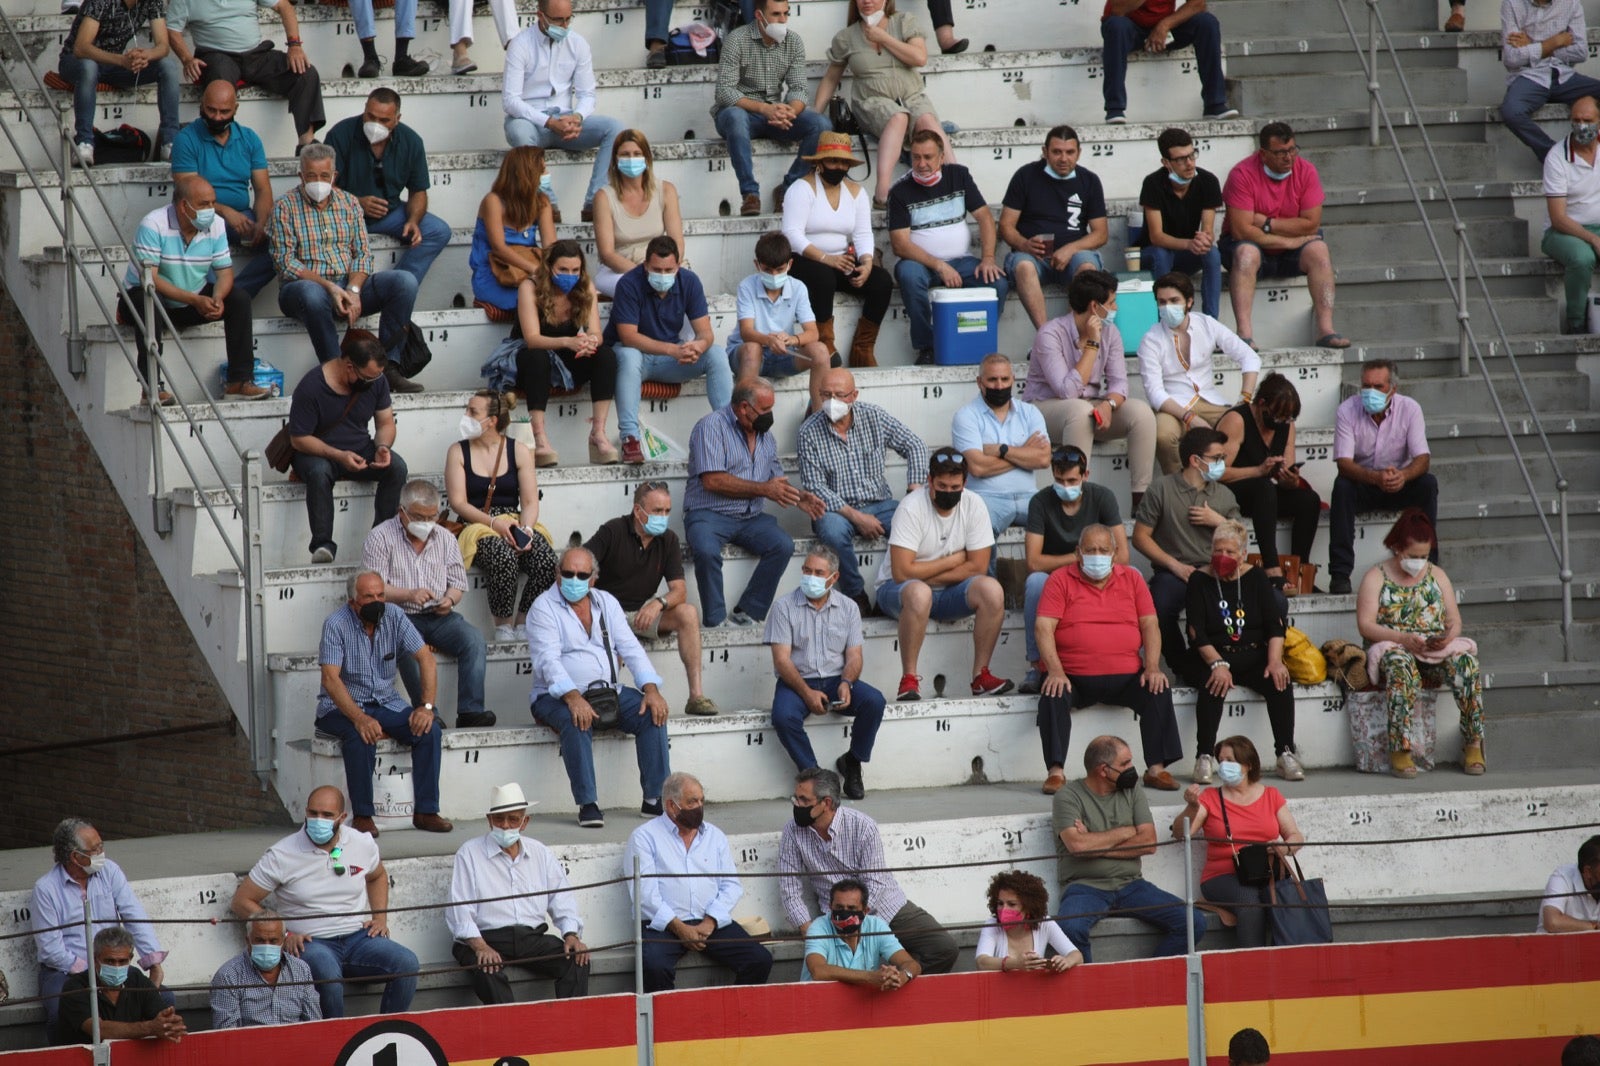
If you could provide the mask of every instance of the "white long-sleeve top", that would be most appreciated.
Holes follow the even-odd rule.
[[[1190,362],[1186,368],[1179,359],[1172,329],[1159,322],[1148,330],[1138,349],[1139,372],[1147,401],[1153,410],[1159,411],[1166,400],[1171,399],[1186,407],[1198,396],[1210,404],[1227,407],[1228,401],[1214,385],[1212,354],[1218,348],[1237,361],[1243,372],[1259,372],[1262,363],[1256,351],[1220,322],[1198,311],[1191,311],[1186,319],[1190,340]]]
[[[597,83],[591,47],[582,36],[573,31],[559,44],[552,42],[536,24],[520,32],[507,46],[501,104],[506,114],[542,125],[552,115],[575,112],[586,118],[595,112]]]
[[[487,833],[462,844],[455,856],[449,891],[450,904],[444,917],[454,939],[464,941],[479,937],[484,930],[553,924],[561,935],[581,932],[583,927],[567,877],[553,854],[540,842],[524,836],[515,857],[504,851]],[[514,895],[518,897],[477,903],[465,902]]]
[[[874,255],[874,241],[871,223],[871,202],[864,188],[859,187],[853,198],[842,184],[839,206],[836,210],[813,186],[819,180],[809,176],[791,183],[785,195],[782,218],[782,230],[796,256],[800,256],[808,245],[814,245],[826,255],[842,254],[853,242],[857,258]]]

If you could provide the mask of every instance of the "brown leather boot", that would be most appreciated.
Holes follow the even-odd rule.
[[[849,363],[850,368],[868,368],[877,366],[875,358],[875,343],[879,330],[879,324],[862,318],[858,323],[850,350]]]
[[[824,347],[830,358],[836,353],[834,330],[834,320],[831,316],[828,320],[817,320],[819,341]]]

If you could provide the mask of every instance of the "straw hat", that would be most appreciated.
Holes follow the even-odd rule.
[[[529,805],[519,784],[515,782],[491,788],[489,814],[525,810]]]
[[[820,134],[817,151],[813,154],[803,157],[805,161],[813,163],[828,161],[847,161],[853,166],[863,165],[865,161],[853,155],[853,140],[849,135],[833,132],[828,132]]]

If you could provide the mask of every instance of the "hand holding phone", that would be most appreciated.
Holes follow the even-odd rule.
[[[531,546],[532,538],[529,532],[521,526],[514,525],[508,530],[515,546],[518,551],[527,551]]]

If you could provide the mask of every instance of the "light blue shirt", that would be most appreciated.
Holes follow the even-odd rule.
[[[835,932],[830,914],[825,913],[812,921],[807,928],[802,969],[802,981],[810,981],[814,979],[809,969],[809,955],[820,954],[827,965],[854,970],[875,971],[903,949],[885,920],[871,913],[864,917],[856,948],[852,950],[844,939]]]
[[[155,930],[119,865],[108,859],[100,872],[89,877],[86,888],[81,888],[58,863],[34,883],[31,905],[31,919],[39,965],[64,973],[76,973],[87,969],[88,954],[83,926],[84,896],[87,891],[94,932],[121,924],[126,926],[135,943],[140,966],[147,970],[167,957],[155,936]]]
[[[639,688],[662,681],[633,632],[628,618],[615,597],[594,587],[589,593],[593,631],[586,631],[573,608],[560,596],[559,581],[536,599],[526,615],[525,631],[529,644],[533,675],[530,704],[547,693],[558,698],[575,689],[581,691],[596,681],[611,682],[618,658],[628,669]],[[605,651],[607,636],[611,647],[611,657]],[[607,632],[602,633],[600,619],[603,615]]]
[[[235,53],[248,52],[255,48],[262,38],[257,17],[257,8],[272,9],[279,0],[172,0],[167,7],[167,29],[187,33],[192,50],[196,48]]]
[[[1048,434],[1043,416],[1037,407],[1016,397],[1011,400],[1008,414],[1003,423],[980,395],[958,410],[952,420],[952,443],[959,451],[980,450],[987,444],[1005,444],[1014,448],[1025,444],[1034,433]],[[969,477],[967,487],[978,494],[1009,495],[1032,495],[1038,488],[1034,472],[1014,467],[1007,472],[989,477]]]
[[[732,910],[742,896],[742,886],[734,871],[733,857],[725,835],[712,824],[703,823],[686,849],[676,825],[664,813],[649,820],[631,833],[623,857],[623,873],[628,879],[631,899],[634,856],[639,857],[640,873],[641,912],[652,930],[664,931],[674,918],[691,923],[710,916],[719,928],[732,923]]]
[[[769,299],[761,274],[757,273],[747,277],[739,284],[736,294],[736,323],[726,345],[731,353],[745,342],[738,324],[747,319],[753,320],[755,330],[761,334],[785,333],[798,336],[806,324],[816,321],[805,284],[791,276],[786,276],[777,300]]]

